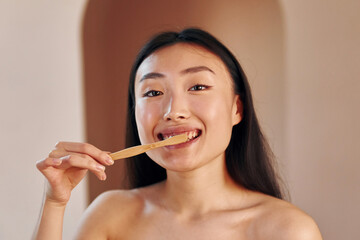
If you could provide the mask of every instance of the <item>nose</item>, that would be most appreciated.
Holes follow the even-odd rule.
[[[185,99],[179,96],[171,96],[165,104],[164,109],[164,114],[163,119],[166,121],[175,121],[184,120],[188,118],[189,118],[189,112]]]

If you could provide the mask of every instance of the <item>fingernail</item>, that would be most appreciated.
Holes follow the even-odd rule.
[[[105,166],[101,165],[96,165],[96,169],[100,171],[105,171]]]
[[[114,162],[110,156],[107,156],[106,160],[105,160],[108,165],[113,165],[114,163]]]
[[[60,165],[62,162],[62,160],[58,158],[54,158],[53,161],[54,164],[56,165]]]
[[[106,180],[106,174],[104,174],[101,176],[101,180],[104,181]]]
[[[68,155],[61,157],[60,160],[68,160],[70,157],[70,155]]]

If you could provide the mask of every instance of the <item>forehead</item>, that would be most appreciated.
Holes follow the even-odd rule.
[[[228,74],[227,68],[220,58],[216,55],[210,51],[198,45],[185,43],[177,43],[177,44],[162,48],[154,52],[146,58],[140,65],[137,71],[136,76],[137,82],[141,77],[141,76],[150,72],[156,72],[177,71],[179,72],[185,69],[196,66],[205,66],[211,68],[215,72],[221,72],[225,74]]]

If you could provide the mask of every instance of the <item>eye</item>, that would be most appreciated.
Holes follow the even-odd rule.
[[[143,94],[143,97],[153,97],[158,96],[164,94],[160,91],[154,90],[150,90]]]
[[[210,86],[199,84],[197,84],[195,85],[188,90],[193,91],[199,91],[206,90],[210,88]]]

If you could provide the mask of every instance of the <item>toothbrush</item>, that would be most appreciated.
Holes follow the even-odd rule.
[[[132,147],[116,152],[110,154],[110,157],[114,160],[122,159],[138,155],[153,149],[166,146],[179,144],[185,142],[189,139],[188,138],[187,134],[179,134],[181,135],[176,135],[167,139],[160,141],[154,143],[136,146]]]

